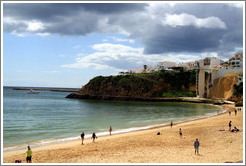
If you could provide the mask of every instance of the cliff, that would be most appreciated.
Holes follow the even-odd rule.
[[[232,74],[227,74],[223,77],[216,79],[213,86],[210,91],[210,97],[213,98],[222,98],[226,100],[238,101],[242,101],[243,99],[243,94],[242,83],[237,86],[238,80],[238,76],[241,76],[242,78],[242,74],[236,73],[230,73]],[[242,87],[239,89],[237,89],[237,87]]]
[[[73,93],[67,96],[67,98],[80,98],[103,99],[142,99],[158,97],[182,97],[187,96],[191,97],[195,96],[195,79],[196,81],[195,75],[196,75],[195,71],[190,71],[188,72],[161,72],[149,74],[124,75],[112,76],[105,77],[99,76],[94,78],[89,81],[89,83],[84,86],[80,89],[78,93]]]

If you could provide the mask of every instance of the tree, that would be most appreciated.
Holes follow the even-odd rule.
[[[147,65],[145,65],[143,66],[145,71],[146,71],[147,67]]]

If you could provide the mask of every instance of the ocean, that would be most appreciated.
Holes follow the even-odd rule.
[[[206,104],[200,104],[180,102],[153,102],[131,101],[117,101],[72,99],[64,98],[72,92],[39,91],[41,93],[33,94],[28,94],[26,90],[14,90],[10,87],[3,87],[3,151],[13,150],[26,148],[27,144],[33,147],[49,144],[76,140],[80,139],[80,134],[83,130],[86,134],[85,137],[87,138],[91,137],[92,132],[96,132],[97,136],[108,135],[109,126],[112,126],[113,130],[112,134],[114,134],[150,128],[152,127],[166,125],[173,121],[174,125],[179,122],[213,115],[224,110],[219,107]]]

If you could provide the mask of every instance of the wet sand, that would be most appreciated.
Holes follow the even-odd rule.
[[[243,111],[238,111],[235,116],[233,105],[224,105],[223,108],[228,108],[233,111],[230,116],[227,111],[226,113],[216,116],[195,120],[178,124],[174,124],[172,128],[169,126],[156,128],[145,130],[100,137],[99,136],[93,144],[91,139],[86,139],[83,146],[80,141],[77,141],[66,143],[50,145],[40,147],[32,149],[33,153],[33,163],[125,163],[180,163],[219,163],[243,161],[244,148],[243,143],[243,125]],[[25,164],[26,150],[15,150],[17,151],[3,152],[3,163],[13,163],[15,159],[21,159]],[[197,137],[200,143],[199,151],[200,155],[194,155],[194,142]],[[228,131],[229,127],[228,128],[229,121],[232,121],[232,129],[235,125],[242,132],[233,133]],[[181,128],[183,133],[182,137],[179,136],[179,128]],[[161,135],[157,135],[157,132],[161,132]]]

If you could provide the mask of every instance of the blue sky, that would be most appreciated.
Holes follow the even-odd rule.
[[[42,3],[3,3],[3,36],[3,86],[19,86],[66,87],[79,88],[95,76],[117,75],[119,71],[124,71],[128,69],[140,68],[144,65],[154,66],[161,61],[166,61],[185,62],[197,60],[209,56],[214,56],[226,60],[233,56],[237,51],[242,51],[243,47],[243,5],[238,3],[211,3],[149,3],[126,3],[122,4],[114,3],[91,3],[87,4],[83,3],[66,3],[62,4]]]

